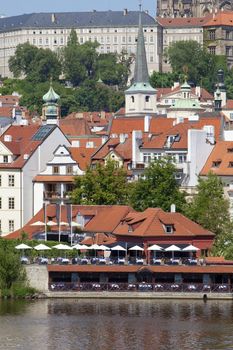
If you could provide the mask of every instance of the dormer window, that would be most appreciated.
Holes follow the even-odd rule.
[[[220,166],[221,162],[221,160],[216,160],[218,161],[213,161],[212,163],[212,167],[218,168]]]
[[[8,157],[9,156],[5,155],[3,157],[3,163],[8,163]]]
[[[173,225],[165,225],[165,232],[168,234],[172,234],[174,231]]]
[[[228,148],[227,151],[229,153],[233,153],[233,148]]]
[[[133,232],[133,228],[132,225],[128,225],[128,232]]]

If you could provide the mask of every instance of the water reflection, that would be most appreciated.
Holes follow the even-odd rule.
[[[120,300],[44,300],[33,302],[12,302],[6,301],[0,302],[0,349],[47,350],[68,350],[85,349],[118,350],[126,349],[133,350],[148,350],[191,349],[195,350],[206,349],[233,349],[233,312],[232,303],[224,301],[214,302],[190,301]]]

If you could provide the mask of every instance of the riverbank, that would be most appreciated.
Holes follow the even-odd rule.
[[[172,293],[167,292],[165,293],[141,292],[105,292],[107,291],[101,292],[78,292],[62,291],[56,292],[52,292],[47,292],[43,293],[43,297],[51,299],[83,299],[128,299],[135,300],[139,299],[150,300],[155,299],[186,300],[190,299],[191,300],[233,300],[233,293]]]

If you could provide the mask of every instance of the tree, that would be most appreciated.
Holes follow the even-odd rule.
[[[25,277],[22,265],[21,266],[19,255],[15,253],[14,253],[13,249],[9,249],[5,243],[5,247],[2,243],[0,249],[0,289],[10,289],[13,283],[17,281],[24,281]]]
[[[92,169],[91,167],[88,168],[85,175],[81,176],[77,176],[75,179],[75,188],[71,196],[73,204],[99,205],[109,205],[120,204],[118,205],[126,204],[128,199],[128,190],[127,175],[125,170],[121,167],[117,167],[117,163],[113,161],[108,161],[105,166],[98,163],[96,164],[96,168]]]
[[[213,63],[213,55],[211,55],[196,41],[191,40],[189,41],[183,41],[173,42],[168,48],[165,54],[169,61],[174,72],[181,74],[183,73],[184,67],[187,67],[189,79],[195,83],[200,82],[201,78],[207,75],[208,71]]]
[[[201,225],[205,228],[211,231],[216,234],[216,243],[218,239],[222,240],[223,237],[229,233],[231,233],[232,226],[230,218],[229,209],[229,201],[224,198],[223,184],[222,183],[218,176],[210,172],[206,179],[199,178],[197,189],[197,193],[194,197],[191,203],[187,204],[185,212],[188,217]]]
[[[161,88],[172,87],[174,83],[180,80],[180,77],[178,73],[169,73],[171,72],[166,73],[156,72],[154,71],[150,77],[150,82],[153,88]]]
[[[133,188],[131,193],[130,202],[134,209],[142,211],[150,207],[157,207],[161,208],[166,211],[169,211],[172,204],[176,204],[177,211],[182,211],[183,207],[185,203],[185,194],[179,191],[179,186],[175,179],[175,175],[176,169],[174,165],[169,158],[165,159],[158,160],[151,162],[149,167],[144,171],[144,177],[139,179],[135,184]]]
[[[34,83],[43,82],[48,81],[51,77],[55,80],[58,80],[59,76],[61,73],[61,65],[55,52],[50,51],[52,50],[46,49],[38,48],[28,43],[24,43],[17,46],[15,53],[16,54],[9,59],[9,70],[13,73],[14,77],[19,77],[23,75],[30,81]]]

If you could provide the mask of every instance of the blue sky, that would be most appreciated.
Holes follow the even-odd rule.
[[[21,0],[23,1],[15,0],[10,0],[6,1],[2,1],[0,9],[0,14],[8,16],[17,15],[25,13],[38,12],[49,12],[80,11],[103,10],[122,10],[123,8],[127,8],[130,10],[134,10],[138,9],[139,0],[64,0]],[[148,10],[151,15],[155,16],[155,0],[143,0],[143,9]]]

